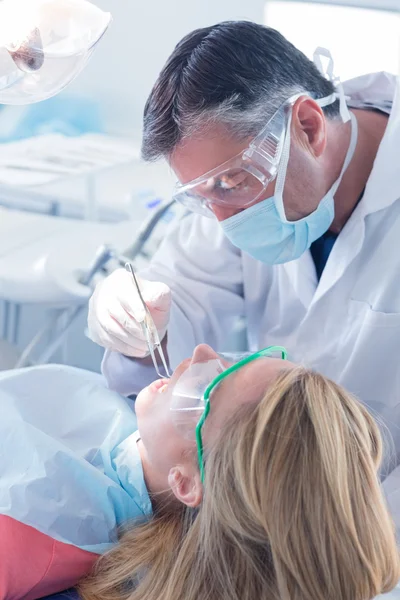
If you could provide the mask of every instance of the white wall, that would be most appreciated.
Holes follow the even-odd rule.
[[[196,28],[206,26],[223,20],[236,19],[248,19],[263,22],[265,0],[96,0],[92,0],[95,4],[113,14],[113,22],[110,29],[101,43],[89,64],[73,85],[69,87],[68,92],[81,92],[99,98],[104,109],[109,130],[116,133],[133,135],[137,140],[140,136],[142,113],[145,101],[160,70],[177,42],[187,33]]]
[[[265,10],[265,21],[266,25],[276,28],[290,41],[311,59],[316,48],[320,46],[330,49],[334,60],[334,71],[343,81],[372,72],[387,71],[393,73],[400,73],[400,13],[374,9],[340,5],[336,3],[316,3],[312,0],[267,0]],[[364,4],[367,0],[358,0]],[[292,19],[286,18],[289,13]],[[351,0],[354,4],[357,0]]]
[[[100,44],[89,64],[73,85],[68,88],[68,92],[80,92],[99,99],[104,112],[107,129],[114,133],[130,135],[140,142],[142,113],[145,101],[160,70],[177,42],[187,33],[196,28],[206,26],[223,20],[238,19],[249,19],[262,23],[264,19],[264,11],[267,0],[90,0],[104,10],[112,12],[113,22],[110,29]],[[317,2],[381,7],[400,6],[400,0],[310,0]]]
[[[335,5],[350,6],[364,8],[368,8],[380,10],[388,10],[393,11],[400,10],[400,0],[309,0],[309,2]]]

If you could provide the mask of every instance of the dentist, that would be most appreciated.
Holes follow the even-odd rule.
[[[251,22],[227,22],[192,32],[178,44],[159,76],[146,105],[144,117],[143,156],[146,160],[166,157],[179,179],[175,198],[194,212],[182,220],[165,240],[146,271],[141,273],[143,295],[152,313],[172,366],[188,355],[197,344],[204,341],[221,351],[238,315],[246,318],[248,345],[251,351],[274,343],[288,347],[291,359],[313,367],[352,391],[388,425],[400,456],[400,385],[400,109],[399,84],[395,77],[385,73],[362,76],[342,85],[333,75],[333,65],[328,52],[319,49],[313,63],[276,31]],[[135,300],[128,272],[118,270],[98,286],[90,303],[89,326],[92,339],[107,348],[102,368],[111,388],[130,396],[156,375],[145,357],[147,347],[135,315]],[[323,57],[328,58],[328,70],[322,68]]]

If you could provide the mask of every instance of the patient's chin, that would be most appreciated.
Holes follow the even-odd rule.
[[[136,399],[135,404],[135,412],[138,419],[138,424],[142,418],[148,417],[152,417],[157,407],[157,403],[161,400],[159,398],[160,394],[155,384],[158,384],[158,388],[165,386],[161,379],[160,381],[154,382],[140,391]]]

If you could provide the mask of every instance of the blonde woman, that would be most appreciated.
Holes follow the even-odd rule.
[[[117,546],[98,561],[90,577],[81,584],[80,593],[83,600],[367,600],[394,588],[400,576],[400,566],[393,525],[381,491],[378,473],[382,457],[382,441],[375,421],[361,404],[337,385],[322,376],[260,352],[233,365],[224,362],[208,346],[199,346],[191,359],[180,366],[170,381],[158,381],[147,388],[138,396],[136,410],[141,438],[138,442],[146,484],[152,498],[153,514],[146,524],[134,524],[125,532]]]

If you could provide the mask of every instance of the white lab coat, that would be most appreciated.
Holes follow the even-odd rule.
[[[394,97],[390,119],[362,199],[337,239],[319,283],[310,251],[295,261],[271,267],[255,260],[230,244],[216,221],[194,215],[184,219],[162,245],[143,277],[163,281],[173,290],[173,304],[168,336],[168,352],[172,366],[191,354],[196,344],[206,342],[220,350],[222,346],[238,315],[246,316],[249,349],[254,350],[273,344],[286,345],[291,359],[312,367],[343,385],[358,396],[387,427],[394,441],[395,451],[389,470],[400,464],[400,82],[390,75],[382,73],[358,78],[345,84],[345,93],[352,97],[351,106],[363,107],[370,102],[387,110]],[[127,395],[138,391],[155,373],[149,368],[140,368],[137,363],[112,352],[105,355],[103,370],[111,387]],[[400,523],[400,486],[391,479],[391,497]]]

